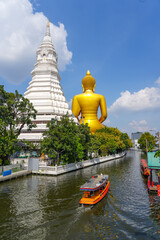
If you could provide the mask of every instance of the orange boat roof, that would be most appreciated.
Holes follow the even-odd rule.
[[[142,164],[144,168],[148,168],[148,164],[146,160],[145,159],[141,159],[141,166]]]

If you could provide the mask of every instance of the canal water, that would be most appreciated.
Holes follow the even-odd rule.
[[[106,163],[101,164],[67,174],[56,177],[34,175],[14,180],[0,184],[0,239],[5,240],[26,240],[30,239],[37,240],[69,240],[73,239],[82,240],[90,239],[94,240],[103,239],[136,239],[149,240],[160,239],[160,198],[156,195],[148,195],[146,182],[141,175],[139,165],[140,160],[143,156],[139,151],[129,151],[126,157]],[[79,206],[79,202],[82,193],[79,190],[80,186],[97,173],[109,174],[110,183],[110,189],[106,197],[93,208],[84,208]]]

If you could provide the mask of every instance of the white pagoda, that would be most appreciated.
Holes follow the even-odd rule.
[[[30,100],[37,111],[37,117],[33,122],[37,124],[37,128],[33,128],[31,132],[28,132],[26,127],[23,128],[22,132],[19,137],[19,139],[23,139],[34,142],[39,142],[42,138],[42,134],[46,129],[46,125],[50,120],[55,118],[60,119],[63,115],[67,114],[72,115],[72,111],[71,111],[64,95],[63,90],[60,84],[61,79],[58,71],[57,64],[57,55],[53,46],[51,37],[50,32],[50,26],[48,20],[46,32],[45,36],[41,45],[37,51],[37,60],[34,68],[32,72],[31,71],[32,76],[32,80],[30,82],[26,92],[25,92],[24,96]]]

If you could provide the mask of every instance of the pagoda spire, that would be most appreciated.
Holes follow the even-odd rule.
[[[46,33],[45,36],[50,36],[50,23],[48,18]]]
[[[32,79],[24,95],[28,98],[35,108],[37,112],[36,120],[32,122],[37,124],[37,128],[31,131],[30,133],[26,131],[26,127],[24,127],[19,139],[24,139],[35,142],[40,142],[43,138],[43,132],[48,129],[46,124],[52,120],[50,119],[58,118],[56,119],[60,120],[62,116],[68,113],[72,117],[72,113],[64,95],[63,90],[60,83],[61,78],[60,77],[57,65],[57,55],[53,45],[50,33],[50,24],[48,19],[46,26],[46,32],[42,43],[38,49],[36,53],[37,56],[36,63],[32,72]]]

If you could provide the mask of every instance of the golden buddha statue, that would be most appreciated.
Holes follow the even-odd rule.
[[[88,70],[86,75],[82,80],[83,93],[78,95],[74,96],[72,103],[72,111],[74,115],[78,120],[80,124],[84,124],[88,123],[88,127],[89,126],[92,133],[93,133],[97,130],[102,128],[105,126],[101,123],[107,118],[107,113],[105,97],[102,95],[94,93],[95,91],[95,80],[91,75],[89,71]],[[101,114],[101,116],[98,120],[97,113],[99,106],[100,106]],[[81,114],[81,118],[79,120],[79,118],[80,113]]]

